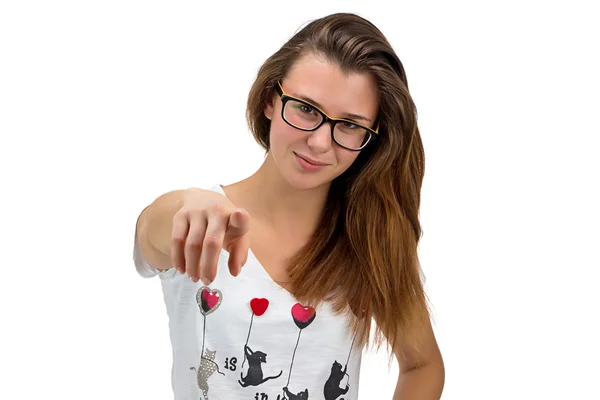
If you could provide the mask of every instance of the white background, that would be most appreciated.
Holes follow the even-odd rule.
[[[598,204],[600,78],[598,15],[591,2],[473,1],[350,2],[346,1],[251,1],[242,3],[186,1],[11,1],[0,4],[0,165],[1,169],[0,390],[1,399],[172,399],[170,384],[171,353],[166,314],[158,279],[146,280],[136,275],[132,260],[134,225],[140,210],[167,190],[234,182],[257,170],[263,154],[248,132],[244,117],[247,92],[261,63],[307,21],[337,11],[354,11],[370,19],[386,34],[405,66],[426,151],[426,168],[421,215],[424,232],[420,253],[434,310],[435,328],[447,369],[444,399],[600,399],[598,325],[600,248]],[[360,399],[392,399],[398,368],[387,369],[386,354],[367,354],[362,371]]]

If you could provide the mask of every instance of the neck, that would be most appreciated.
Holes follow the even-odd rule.
[[[321,214],[326,202],[330,184],[308,189],[299,189],[292,186],[281,175],[270,154],[268,154],[259,170],[249,177],[235,184],[231,185],[232,199],[237,205],[246,209],[252,217],[266,224],[275,232],[298,234],[301,239],[305,239],[312,235],[317,227]]]

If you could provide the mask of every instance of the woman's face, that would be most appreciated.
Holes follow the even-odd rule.
[[[348,169],[355,160],[360,152],[348,150],[340,146],[332,139],[330,123],[326,123],[316,130],[309,132],[292,127],[282,119],[282,101],[276,93],[272,102],[265,107],[265,116],[271,120],[269,155],[285,179],[294,187],[300,189],[311,189],[329,183]],[[298,61],[281,83],[284,93],[305,100],[318,107],[330,117],[350,119],[371,128],[376,118],[379,105],[377,85],[371,75],[352,73],[345,73],[335,64],[309,53]]]

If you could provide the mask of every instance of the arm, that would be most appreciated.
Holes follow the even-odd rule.
[[[413,353],[399,340],[397,347],[394,352],[399,363],[400,372],[393,400],[440,400],[444,385],[445,377],[445,371],[442,357],[430,323],[428,323],[425,334],[425,339],[422,353],[419,357]]]
[[[226,249],[230,254],[228,263],[231,274],[237,276],[247,257],[249,242],[248,232],[249,216],[247,212],[237,208],[224,196],[214,191],[195,188],[184,189],[166,193],[159,197],[139,215],[136,227],[136,238],[140,254],[138,260],[142,259],[153,268],[162,271],[175,267],[182,274],[186,274],[196,283],[200,278],[207,284],[213,281],[215,277],[220,253],[222,248]]]
[[[138,219],[136,229],[136,233],[139,246],[145,260],[152,266],[160,270],[165,270],[172,267],[170,246],[171,248],[171,238],[174,214],[183,206],[183,190],[178,190],[163,194],[159,197],[150,205],[143,210]]]

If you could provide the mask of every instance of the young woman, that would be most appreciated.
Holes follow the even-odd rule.
[[[425,159],[413,104],[402,64],[381,32],[367,20],[352,14],[334,14],[309,23],[264,63],[249,94],[247,112],[250,129],[267,154],[262,167],[247,179],[228,186],[217,185],[210,190],[192,188],[163,194],[141,213],[137,226],[134,257],[138,272],[144,277],[160,276],[168,313],[173,353],[172,383],[176,399],[273,399],[357,399],[361,348],[370,341],[371,322],[376,324],[375,344],[386,341],[401,365],[395,399],[440,399],[444,378],[443,362],[431,328],[417,252],[421,232],[418,214]],[[374,394],[364,393],[363,398],[374,398]]]

